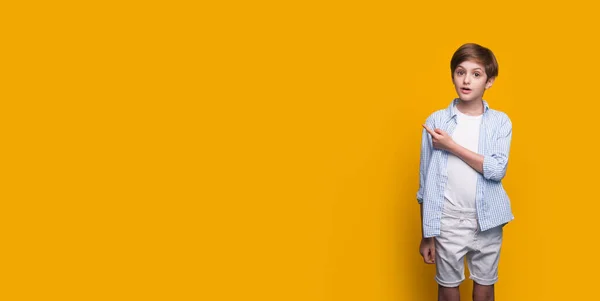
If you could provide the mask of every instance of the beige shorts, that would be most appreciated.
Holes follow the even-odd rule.
[[[436,274],[435,279],[438,284],[447,287],[455,287],[460,285],[465,278],[464,271],[464,261],[465,255],[471,279],[479,285],[492,285],[498,281],[498,268],[503,232],[503,226],[498,226],[483,232],[480,232],[475,210],[469,209],[463,209],[452,206],[446,203],[441,217],[441,234],[435,237],[435,250]]]

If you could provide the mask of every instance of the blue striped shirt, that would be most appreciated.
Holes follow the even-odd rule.
[[[512,134],[512,122],[506,113],[489,108],[488,102],[482,99],[484,107],[478,143],[478,153],[484,155],[483,166],[483,173],[478,173],[476,189],[476,208],[480,231],[484,231],[505,224],[514,219],[509,198],[502,185],[501,181],[506,173]],[[423,128],[422,133],[419,188],[417,194],[417,200],[419,204],[423,204],[423,237],[432,237],[440,235],[440,223],[443,207],[445,203],[444,192],[448,179],[447,171],[448,151],[433,148],[431,135]],[[436,111],[427,118],[425,123],[432,130],[438,128],[444,130],[451,136],[457,124],[457,114],[454,107],[460,100],[456,97],[447,108]]]

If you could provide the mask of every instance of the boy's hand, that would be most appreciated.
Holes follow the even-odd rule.
[[[430,237],[431,238],[422,238],[420,245],[420,254],[421,254],[423,258],[425,263],[430,264],[434,264],[435,262],[435,245],[434,238]]]
[[[424,123],[423,126],[426,130],[432,137],[432,141],[433,145],[434,148],[449,151],[455,146],[455,143],[451,136],[443,130],[439,129],[432,130],[428,128]]]

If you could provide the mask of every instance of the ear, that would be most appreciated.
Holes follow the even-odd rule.
[[[486,83],[485,88],[486,90],[490,88],[494,82],[495,78],[496,77],[491,77],[493,78],[489,78]]]

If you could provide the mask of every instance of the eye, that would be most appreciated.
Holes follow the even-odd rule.
[[[477,77],[481,76],[480,75],[480,73],[476,72],[475,75]]]
[[[461,70],[456,72],[458,73],[456,74],[462,75],[465,73]]]

